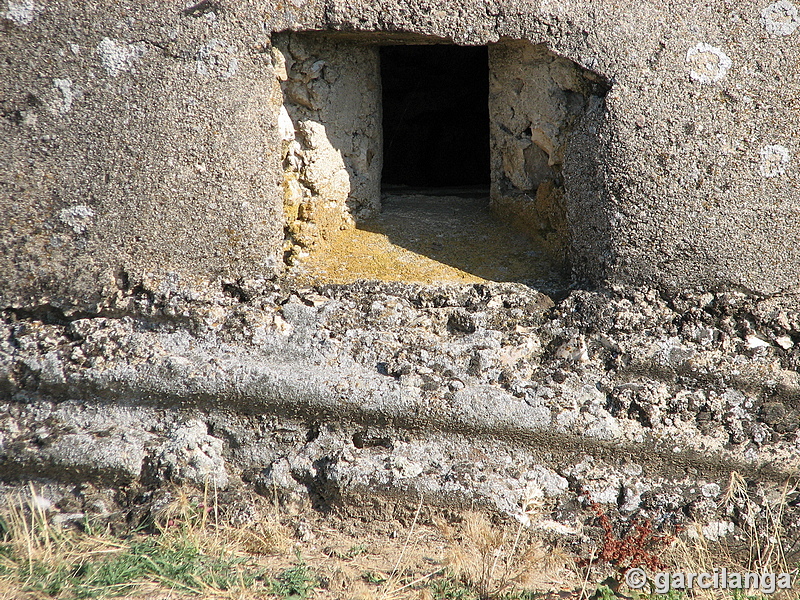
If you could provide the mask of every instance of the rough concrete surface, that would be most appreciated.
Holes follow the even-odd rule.
[[[538,233],[546,239],[545,244],[557,247],[562,257],[569,238],[565,207],[563,167],[570,137],[577,122],[602,109],[608,86],[602,78],[578,67],[575,63],[555,55],[543,46],[517,41],[492,45],[490,53],[490,93],[489,102],[492,132],[492,205],[495,212],[528,231]],[[572,189],[573,196],[578,195],[578,189]]]
[[[0,180],[2,305],[33,306],[45,304],[91,310],[129,282],[134,285],[145,274],[178,274],[198,281],[216,277],[280,272],[281,208],[275,203],[279,172],[270,159],[279,144],[270,97],[272,74],[268,40],[258,10],[246,4],[231,7],[217,19],[210,13],[189,13],[181,2],[126,3],[36,2],[27,20],[6,9],[0,36]]]
[[[293,502],[355,514],[378,514],[422,499],[432,507],[480,506],[524,519],[526,502],[542,502],[549,517],[537,525],[566,536],[577,531],[582,506],[591,501],[608,505],[624,516],[645,515],[659,523],[723,524],[726,535],[740,536],[744,516],[720,513],[715,502],[736,472],[752,483],[753,498],[770,498],[795,476],[800,461],[797,366],[800,307],[794,302],[754,299],[739,293],[681,295],[665,299],[653,291],[573,292],[557,305],[547,296],[518,284],[428,286],[397,283],[359,283],[293,291],[267,285],[196,302],[176,289],[164,294],[139,294],[126,317],[20,319],[8,312],[0,341],[3,401],[0,422],[0,465],[7,483],[38,477],[61,485],[82,482],[137,490],[140,499],[172,481],[234,491],[249,488]],[[766,517],[771,509],[765,499],[760,508],[751,506],[748,519]],[[795,518],[794,508],[787,508],[787,527]]]
[[[382,141],[378,55],[376,47],[351,44],[343,45],[334,40],[319,40],[305,35],[277,38],[274,50],[276,69],[283,93],[283,106],[289,119],[284,162],[284,204],[289,232],[286,250],[296,255],[328,239],[340,229],[352,228],[356,219],[375,215],[380,207],[380,189]]]
[[[37,478],[53,502],[70,495],[83,511],[112,519],[147,509],[169,483],[213,486],[234,495],[248,488],[347,512],[384,511],[419,498],[439,506],[483,506],[524,520],[527,500],[542,501],[551,530],[570,535],[591,500],[664,523],[698,521],[709,539],[743,536],[744,526],[769,517],[782,485],[796,477],[800,452],[798,176],[800,25],[795,1],[723,0],[704,2],[530,1],[313,0],[267,4],[241,0],[183,2],[3,0],[0,11],[0,478],[9,488]],[[574,276],[570,285],[541,291],[519,283],[437,286],[366,282],[299,289],[281,274],[296,247],[377,211],[381,157],[376,47],[384,43],[488,44],[495,97],[494,196],[501,176],[513,184],[516,199],[534,208],[529,227],[554,233]],[[736,472],[750,483],[746,502],[726,513],[716,501]],[[784,498],[787,539],[796,539],[797,500]],[[547,97],[525,89],[527,76],[544,80]],[[502,54],[512,48],[525,58],[517,73]],[[513,140],[525,143],[517,162],[508,159]]]
[[[411,2],[310,2],[265,6],[243,1],[198,3],[10,3],[2,17],[2,180],[4,304],[94,307],[119,288],[121,279],[175,273],[201,281],[216,276],[241,277],[280,271],[284,220],[279,110],[270,33],[283,30],[345,32],[352,39],[440,40],[461,44],[493,44],[504,38],[539,44],[611,84],[603,105],[577,124],[563,162],[566,219],[571,261],[577,276],[600,282],[649,283],[665,289],[740,289],[768,295],[796,289],[798,260],[796,140],[798,136],[796,6],[790,2],[709,2],[698,8],[694,3],[628,2],[451,2],[429,7]],[[351,171],[350,189],[371,186]],[[352,155],[366,161],[361,141]],[[363,143],[379,136],[372,125]]]
[[[693,3],[627,2],[590,3],[566,1],[512,2],[451,2],[438,5],[436,10],[418,10],[413,2],[310,2],[276,15],[274,29],[334,29],[348,31],[406,31],[448,39],[461,44],[485,44],[508,38],[544,44],[552,51],[604,77],[611,84],[602,115],[586,119],[574,140],[580,147],[566,153],[564,167],[573,263],[579,274],[596,280],[605,278],[632,283],[655,283],[666,288],[739,288],[765,294],[797,289],[797,190],[796,147],[800,117],[796,93],[798,86],[795,4],[780,3],[720,2]]]

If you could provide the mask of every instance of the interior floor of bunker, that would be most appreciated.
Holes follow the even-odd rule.
[[[381,212],[376,218],[360,223],[357,228],[340,231],[308,253],[302,260],[296,261],[288,275],[299,284],[346,284],[361,280],[398,281],[413,283],[450,283],[519,282],[547,290],[563,290],[568,286],[561,260],[543,237],[527,235],[495,217],[490,210],[486,190],[455,189],[449,190],[436,189],[436,195],[428,195],[426,190],[384,193]]]

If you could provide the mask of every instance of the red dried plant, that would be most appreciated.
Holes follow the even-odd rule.
[[[645,567],[653,571],[664,571],[665,565],[654,552],[662,550],[672,542],[674,538],[669,535],[656,533],[650,520],[637,521],[633,525],[633,529],[627,532],[622,538],[618,537],[613,528],[609,517],[598,504],[593,502],[591,508],[597,516],[604,533],[601,547],[596,559],[613,566],[621,577],[630,569],[634,567]]]

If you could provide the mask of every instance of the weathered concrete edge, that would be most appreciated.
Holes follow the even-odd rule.
[[[540,415],[523,401],[494,388],[490,401],[475,403],[470,400],[489,390],[486,386],[466,387],[449,414],[438,410],[428,412],[418,403],[419,395],[387,378],[364,370],[357,378],[331,368],[322,368],[311,363],[263,361],[257,366],[232,361],[226,365],[227,374],[199,379],[161,371],[148,365],[141,369],[128,365],[97,372],[87,370],[67,381],[44,378],[40,391],[62,399],[91,400],[95,402],[146,405],[172,409],[235,410],[241,414],[268,414],[288,419],[321,422],[332,419],[342,423],[404,431],[422,437],[430,433],[445,433],[498,441],[529,451],[554,453],[570,456],[590,455],[613,462],[623,457],[644,464],[650,474],[671,477],[690,468],[700,470],[709,476],[719,476],[735,471],[764,480],[776,481],[797,478],[800,465],[771,463],[766,457],[748,461],[731,453],[704,453],[676,445],[676,440],[645,434],[643,441],[598,439],[561,430],[542,423]]]

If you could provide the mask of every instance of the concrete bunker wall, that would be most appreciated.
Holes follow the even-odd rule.
[[[156,288],[178,278],[193,290],[213,281],[279,276],[284,225],[278,103],[269,95],[275,81],[270,36],[275,31],[329,31],[353,37],[392,32],[476,45],[507,39],[529,40],[615,81],[601,114],[576,122],[569,156],[563,166],[572,265],[579,277],[596,283],[653,284],[662,289],[746,289],[765,296],[798,289],[797,148],[800,126],[793,66],[797,61],[797,18],[780,12],[785,0],[762,6],[743,0],[696,5],[685,1],[668,8],[659,3],[501,2],[488,13],[484,2],[445,4],[435,14],[414,0],[405,4],[309,0],[298,7],[227,2],[207,11],[168,2],[90,2],[77,4],[53,0],[21,14],[1,5],[0,141],[2,232],[2,302],[13,306],[53,305],[93,310],[140,282]]]
[[[281,133],[283,141],[284,201],[287,238],[285,250],[292,257],[325,239],[337,229],[352,227],[360,219],[372,217],[380,210],[383,149],[381,118],[381,73],[378,48],[381,44],[442,44],[444,40],[397,35],[389,40],[370,34],[343,37],[321,32],[274,34],[274,55],[281,93]],[[505,40],[488,45],[489,91],[488,95],[491,167],[491,206],[497,215],[540,240],[560,263],[565,262],[570,235],[563,164],[570,160],[569,137],[586,112],[603,113],[603,98],[609,87],[602,78],[539,45],[519,40]],[[599,165],[583,162],[572,169],[595,171]],[[578,211],[572,211],[573,219],[582,218]],[[587,191],[576,188],[573,196]]]
[[[285,251],[291,255],[315,244],[332,231],[353,226],[356,219],[374,214],[380,207],[380,182],[382,150],[380,108],[380,83],[377,47],[305,35],[275,35],[274,55],[283,98],[280,127],[283,144],[282,154],[284,175],[283,194],[287,239]]]
[[[269,96],[274,73],[264,51],[260,11],[239,7],[236,19],[221,18],[212,23],[201,13],[167,2],[57,2],[37,3],[23,19],[18,10],[25,2],[0,3],[0,186],[0,305],[31,308],[50,305],[67,310],[126,310],[128,292],[137,288],[178,287],[191,296],[219,286],[219,280],[271,278],[281,274],[281,216],[275,199],[279,173],[273,158],[279,143]]]
[[[269,491],[273,482],[325,481],[360,500],[371,495],[378,480],[387,492],[437,489],[452,495],[453,473],[469,506],[470,481],[480,481],[480,493],[513,508],[529,482],[546,482],[552,496],[585,492],[633,511],[643,502],[706,518],[731,470],[774,485],[797,473],[800,321],[796,298],[779,294],[797,288],[798,240],[797,100],[798,18],[776,22],[769,10],[748,0],[709,2],[636,2],[444,3],[433,13],[424,3],[317,1],[266,7],[233,1],[206,11],[167,2],[51,1],[21,13],[1,4],[0,77],[0,265],[3,324],[0,328],[0,379],[3,476],[126,484],[139,481],[149,464],[177,473],[174,479],[203,483],[210,470],[219,484],[247,471]],[[465,44],[494,44],[503,36],[543,45],[614,80],[603,111],[590,95],[584,117],[575,121],[563,164],[565,209],[580,273],[598,282],[648,284],[662,289],[620,293],[575,291],[559,307],[529,288],[469,286],[445,289],[366,285],[317,291],[286,290],[266,279],[279,275],[284,180],[278,126],[281,103],[268,35],[285,30],[413,31]],[[530,195],[545,169],[530,114],[503,141],[510,157],[525,162],[499,193]],[[362,449],[347,441],[376,426],[375,439],[416,431],[423,443],[368,447],[358,458],[371,472],[349,467]],[[458,465],[478,445],[504,465],[486,464],[487,483]],[[297,170],[297,185],[309,198],[340,181]],[[759,301],[738,292],[659,295],[666,288],[745,289],[773,296]],[[174,462],[205,444],[209,453],[206,472]],[[330,222],[341,223],[358,211],[339,191]],[[359,154],[353,148],[332,162],[340,175]],[[459,363],[432,373],[431,353]],[[397,352],[399,321],[414,329]],[[348,427],[317,436],[320,422]],[[549,152],[546,168],[557,176],[557,152]],[[415,480],[408,473],[433,473],[433,482]],[[375,67],[365,47],[361,65]],[[366,173],[380,168],[376,153]],[[445,443],[457,449],[439,459]],[[533,467],[520,474],[517,460]]]

